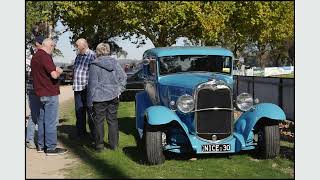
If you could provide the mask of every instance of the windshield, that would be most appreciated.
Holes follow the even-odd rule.
[[[230,74],[231,72],[231,59],[233,59],[229,56],[222,56],[212,55],[206,56],[202,55],[196,56],[198,55],[183,55],[179,56],[171,56],[161,57],[160,60],[160,75],[162,75],[182,72],[199,71],[215,72],[222,73],[226,73]]]

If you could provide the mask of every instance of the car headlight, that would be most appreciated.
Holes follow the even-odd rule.
[[[253,99],[251,95],[247,93],[243,93],[239,95],[238,95],[236,100],[236,104],[238,108],[242,111],[247,111],[252,108],[253,104]]]
[[[185,94],[187,95],[183,95],[178,98],[177,102],[177,106],[179,110],[180,111],[184,113],[188,113],[192,111],[194,108],[194,101],[192,96]]]

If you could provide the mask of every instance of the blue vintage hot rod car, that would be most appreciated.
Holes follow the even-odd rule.
[[[154,48],[147,50],[143,56],[144,65],[143,69],[144,83],[144,91],[138,93],[135,98],[136,110],[136,127],[138,136],[137,145],[144,148],[147,161],[151,164],[161,164],[165,161],[164,150],[177,153],[192,152],[197,154],[206,153],[234,153],[244,150],[256,149],[263,158],[272,158],[278,155],[280,150],[280,142],[279,123],[286,119],[285,114],[277,105],[269,103],[259,103],[257,99],[253,100],[252,96],[247,93],[243,93],[233,99],[233,62],[234,58],[232,52],[224,48],[212,47],[181,47]],[[235,109],[243,112],[239,118],[235,119],[234,114]]]

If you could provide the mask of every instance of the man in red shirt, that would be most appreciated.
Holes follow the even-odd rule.
[[[31,71],[33,79],[34,90],[36,95],[40,97],[40,113],[38,123],[38,144],[37,151],[41,152],[45,151],[47,155],[55,155],[67,153],[67,149],[57,148],[57,118],[58,114],[59,98],[58,96],[60,93],[58,81],[58,78],[62,72],[62,69],[54,65],[51,55],[54,49],[55,45],[52,39],[47,38],[43,41],[43,45],[33,56],[31,60]]]
[[[34,91],[33,84],[33,80],[31,74],[30,62],[34,51],[36,51],[41,48],[43,40],[46,39],[42,36],[39,36],[35,37],[35,49],[31,48],[30,47],[30,51],[32,51],[31,55],[27,57],[29,61],[25,63],[27,64],[26,69],[26,78],[27,76],[26,83],[26,89],[28,101],[30,112],[30,114],[27,126],[26,141],[26,146],[31,149],[36,149],[36,146],[34,142],[34,136],[35,128],[38,123],[38,119],[40,111],[40,100],[38,96],[36,96]]]

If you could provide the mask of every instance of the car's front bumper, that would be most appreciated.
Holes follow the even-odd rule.
[[[242,150],[247,150],[254,149],[254,146],[250,145],[251,146],[247,146],[244,141],[242,135],[241,135],[237,133],[234,133],[230,136],[222,140],[216,141],[211,141],[200,138],[195,135],[189,134],[188,136],[191,146],[191,148],[187,148],[183,146],[176,146],[168,145],[164,147],[164,150],[167,150],[172,152],[181,153],[187,151],[184,149],[189,149],[196,153],[197,154],[218,153],[234,153],[238,152]]]

